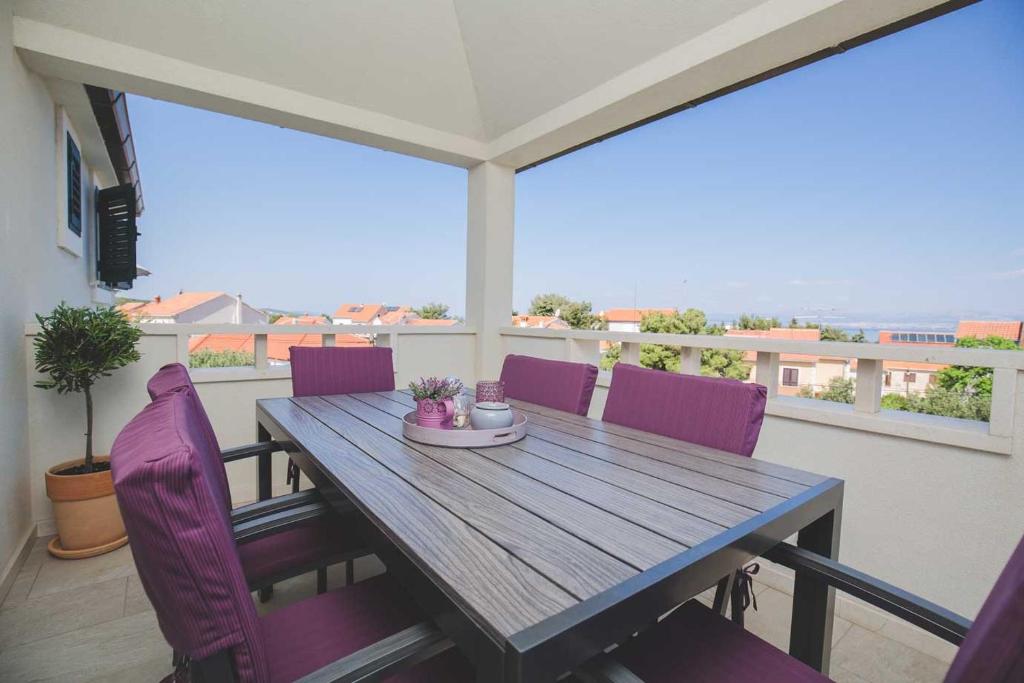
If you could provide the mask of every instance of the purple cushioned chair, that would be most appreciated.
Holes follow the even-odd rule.
[[[290,347],[293,396],[329,395],[384,391],[394,391],[395,385],[391,348],[383,347],[353,348],[339,347]]]
[[[468,665],[453,651],[433,658],[451,645],[440,632],[416,613],[408,596],[386,575],[299,602],[261,618],[257,615],[241,565],[213,464],[215,460],[195,404],[185,389],[162,392],[120,432],[112,448],[111,462],[115,491],[142,584],[155,611],[162,634],[180,656],[178,667],[188,670],[192,680],[273,683],[291,681],[321,669],[358,664],[393,667],[394,681],[472,681]],[[415,646],[409,656],[400,656],[394,641],[412,637]],[[391,657],[382,661],[382,649]]]
[[[507,397],[581,415],[587,415],[596,383],[598,368],[592,365],[581,363],[549,360],[527,356],[510,354],[505,357],[500,377]]]
[[[638,367],[620,362],[614,366],[612,379],[602,419],[609,422],[746,456],[753,454],[763,420],[767,391],[764,386],[728,379],[679,374]]]
[[[714,378],[668,372],[644,368],[619,362],[615,365],[602,420],[748,457],[754,452],[763,420],[767,394],[767,387],[724,378]],[[749,589],[749,576],[739,570],[732,581],[728,576],[720,582],[715,603],[727,604],[726,596],[731,595],[733,620],[743,624],[743,609]]]
[[[335,395],[368,392],[394,391],[395,382],[391,349],[386,347],[293,347],[289,348],[292,379],[293,396]],[[293,484],[293,492],[299,489],[300,469],[289,459],[288,470],[288,480]]]
[[[1022,538],[982,607],[974,623],[933,604],[826,558],[781,543],[767,556],[799,571],[804,571],[837,588],[849,590],[866,601],[901,618],[910,620],[960,648],[944,680],[948,683],[1004,683],[1024,681],[1024,542]],[[580,677],[589,683],[614,683],[641,680],[645,683],[666,683],[684,680],[705,683],[746,683],[750,681],[791,681],[799,683],[816,683],[830,679],[765,642],[696,601],[690,601],[644,633],[613,651],[611,659],[601,656],[582,668]]]
[[[264,535],[238,547],[244,574],[250,586],[259,587],[261,600],[269,599],[273,582],[314,570],[318,571],[318,587],[321,593],[326,589],[326,565],[345,562],[349,583],[352,575],[351,560],[369,553],[353,535],[344,533],[341,517],[330,515],[308,520],[272,534]],[[224,458],[234,459],[233,454],[254,455],[269,455],[270,450],[248,447],[221,452],[211,423],[186,368],[177,362],[162,367],[148,382],[147,387],[150,397],[154,400],[172,391],[183,391],[191,402],[198,429],[208,448],[202,451],[211,457],[208,470],[218,500],[236,524],[251,523],[262,514],[279,513],[291,508],[296,508],[319,499],[317,492],[310,491],[232,510],[232,504]]]

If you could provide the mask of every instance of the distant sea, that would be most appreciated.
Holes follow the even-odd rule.
[[[880,316],[852,316],[797,316],[798,322],[803,323],[811,322],[840,328],[852,334],[862,330],[869,342],[878,342],[879,331],[930,332],[955,332],[960,318],[933,317],[929,318],[892,318]],[[709,321],[730,323],[739,315],[717,315],[708,315]],[[778,316],[783,326],[789,325],[790,317]],[[983,319],[989,317],[964,316],[963,319]]]

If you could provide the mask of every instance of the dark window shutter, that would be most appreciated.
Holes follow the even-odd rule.
[[[81,236],[82,229],[81,225],[82,221],[81,166],[81,156],[80,151],[69,133],[66,134],[67,160],[67,195],[68,217],[67,224],[69,229],[77,235]]]
[[[98,280],[109,287],[124,290],[130,289],[137,273],[136,258],[136,242],[138,236],[136,222],[136,195],[134,187],[130,183],[101,190],[97,193],[98,236],[97,242]]]

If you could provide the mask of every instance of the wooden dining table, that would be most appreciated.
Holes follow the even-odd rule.
[[[528,416],[528,436],[513,444],[477,449],[448,448],[422,444],[403,438],[402,417],[416,408],[408,392],[393,392],[268,399],[256,402],[260,438],[284,443],[292,459],[330,501],[359,509],[358,529],[388,569],[476,667],[478,681],[549,682],[656,622],[657,618],[713,586],[746,563],[796,533],[799,546],[834,559],[838,553],[843,481],[523,402],[509,401]],[[827,671],[831,641],[833,589],[798,572],[795,579],[790,653],[817,669]]]

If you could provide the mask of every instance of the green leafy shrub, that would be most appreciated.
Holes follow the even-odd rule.
[[[140,330],[115,308],[70,307],[61,302],[48,316],[35,315],[41,328],[34,341],[36,370],[47,377],[34,384],[40,389],[56,389],[59,394],[83,392],[86,403],[85,461],[83,472],[93,472],[93,411],[92,388],[97,379],[108,376],[114,371],[140,359],[140,355],[136,347],[141,335]]]
[[[218,351],[207,349],[201,349],[189,354],[189,365],[193,368],[208,368],[231,367],[253,366],[255,362],[253,353],[229,350]]]

